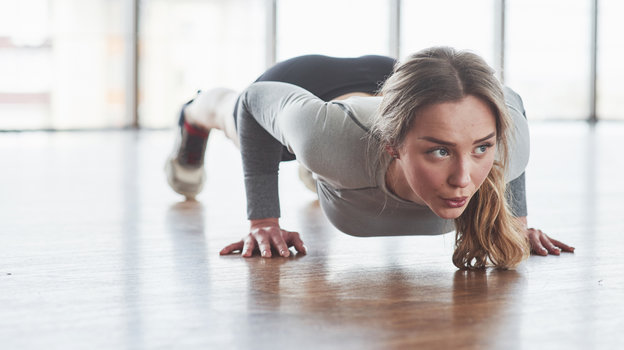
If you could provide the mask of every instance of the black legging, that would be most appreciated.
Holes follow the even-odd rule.
[[[374,94],[378,91],[383,83],[392,72],[395,63],[394,59],[388,57],[371,55],[354,58],[341,58],[318,55],[307,55],[289,59],[276,64],[259,77],[256,81],[273,81],[289,83],[304,88],[323,100],[328,101],[345,94],[355,92]]]
[[[263,73],[256,81],[272,81],[288,83],[298,86],[307,90],[324,101],[329,101],[345,94],[357,92],[376,94],[386,80],[391,74],[396,61],[390,57],[370,55],[353,58],[342,58],[319,55],[307,55],[292,58],[276,64]],[[295,156],[284,147],[282,154],[282,161],[294,160]],[[237,115],[237,104],[234,111],[234,116]]]

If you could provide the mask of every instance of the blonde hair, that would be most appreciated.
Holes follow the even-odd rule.
[[[409,130],[419,111],[426,106],[439,103],[457,101],[468,95],[478,97],[489,105],[496,118],[497,149],[498,155],[488,176],[470,201],[463,213],[455,221],[456,235],[453,262],[459,269],[485,268],[490,261],[494,266],[501,268],[513,268],[529,256],[529,245],[520,225],[513,216],[505,197],[506,185],[504,176],[508,161],[509,153],[508,138],[512,128],[512,121],[507,109],[502,88],[493,71],[482,58],[475,54],[446,47],[435,47],[418,52],[395,66],[393,73],[384,84],[381,90],[383,97],[377,116],[371,128],[370,135],[378,146],[379,159],[388,146],[396,150],[402,145]]]

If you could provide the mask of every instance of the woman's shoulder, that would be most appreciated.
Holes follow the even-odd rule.
[[[530,141],[529,128],[523,103],[520,95],[510,88],[505,86],[504,90],[505,100],[512,121],[512,128],[509,141],[510,151],[510,157],[507,171],[506,172],[506,181],[509,182],[517,178],[524,172],[529,160],[530,150]]]

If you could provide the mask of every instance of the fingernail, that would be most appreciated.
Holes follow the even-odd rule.
[[[262,256],[267,257],[268,256],[268,252],[269,251],[265,250],[263,251],[262,252]]]

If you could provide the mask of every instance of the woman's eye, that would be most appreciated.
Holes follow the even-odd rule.
[[[483,154],[487,152],[488,148],[489,148],[492,146],[488,144],[483,144],[485,145],[481,145],[476,148],[475,151],[476,154]]]
[[[429,152],[436,157],[441,158],[445,157],[449,155],[449,152],[445,149],[436,149]]]

